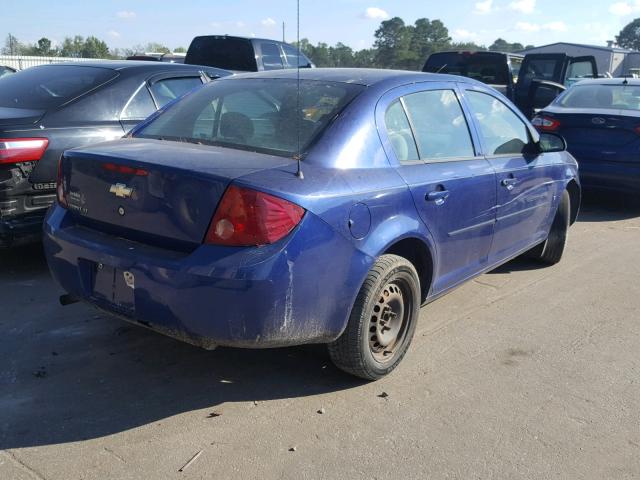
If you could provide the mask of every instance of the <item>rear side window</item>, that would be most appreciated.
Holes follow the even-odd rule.
[[[467,90],[466,95],[469,103],[484,142],[486,155],[522,154],[525,147],[529,142],[529,135],[528,130],[524,122],[500,100],[488,94]]]
[[[144,84],[133,96],[126,105],[121,115],[121,120],[141,120],[146,118],[156,110],[156,107],[149,91]]]
[[[277,44],[273,43],[269,43],[263,42],[262,44],[261,42],[262,60],[265,71],[266,70],[282,69],[283,67],[282,59],[280,54],[280,50]]]
[[[48,65],[39,67],[32,67],[14,74],[2,77],[0,81],[0,107],[9,107],[33,109],[49,109],[58,107],[117,77],[118,73],[114,70],[105,68],[71,65]]]
[[[415,142],[406,113],[400,101],[398,99],[389,107],[385,115],[385,122],[389,138],[397,158],[401,162],[409,162],[419,160],[419,156],[417,150]]]
[[[453,90],[431,90],[408,95],[404,99],[405,104],[410,121],[413,127],[420,157],[425,160],[464,157],[474,157],[474,150],[469,130],[461,107]]]
[[[159,106],[160,107],[190,91],[195,88],[202,85],[201,77],[182,77],[180,78],[170,78],[157,81],[150,86],[151,91]]]
[[[308,59],[295,48],[289,45],[281,44],[284,51],[288,65],[293,68],[298,67],[308,67],[310,63]]]
[[[194,38],[189,48],[185,59],[185,63],[195,65],[205,65],[233,71],[257,71],[257,67],[256,63],[254,50],[250,40],[223,36],[203,36]]]

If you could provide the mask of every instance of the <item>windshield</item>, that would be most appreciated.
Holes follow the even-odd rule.
[[[293,79],[238,79],[211,83],[180,101],[133,135],[137,137],[181,141],[221,146],[291,157],[298,153],[298,137],[301,153],[305,150],[336,115],[365,87],[352,84],[304,80],[300,82],[300,98],[297,97],[297,82]]]
[[[506,58],[505,54],[495,53],[465,52],[459,53],[454,52],[450,53],[440,53],[431,55],[422,71],[433,73],[439,73],[457,75],[475,79],[484,83],[494,85],[508,85]]]
[[[566,94],[558,100],[558,104],[564,107],[572,108],[635,110],[640,109],[640,85],[625,85],[621,84],[615,85],[591,84],[585,85],[576,85],[569,89]]]
[[[111,69],[83,66],[72,66],[52,65],[50,66],[32,67],[13,74],[0,78],[0,107],[9,107],[33,109],[45,109],[55,108],[75,98],[116,77],[118,73]]]

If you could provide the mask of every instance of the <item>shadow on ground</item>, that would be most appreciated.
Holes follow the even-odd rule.
[[[0,450],[79,441],[114,434],[182,413],[202,409],[212,409],[226,402],[247,402],[306,396],[356,387],[363,383],[335,369],[331,364],[323,345],[271,350],[222,349],[206,351],[122,322],[82,304],[61,307],[57,300],[61,292],[51,280],[39,245],[0,254],[0,329],[3,333],[0,352]]]
[[[633,218],[640,217],[640,198],[616,193],[604,192],[585,192],[583,198],[580,213],[578,217],[578,222],[597,222],[618,221]]]

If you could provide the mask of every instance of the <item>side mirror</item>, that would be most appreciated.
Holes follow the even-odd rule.
[[[540,133],[540,138],[539,145],[541,153],[549,153],[566,151],[567,145],[565,139],[561,136],[556,134],[548,133]]]

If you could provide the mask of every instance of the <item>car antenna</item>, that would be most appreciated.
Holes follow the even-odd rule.
[[[300,0],[297,0],[297,46],[298,53],[296,57],[297,63],[297,78],[296,101],[296,122],[297,144],[297,152],[295,157],[297,161],[297,169],[296,176],[301,179],[305,179],[301,167],[301,157],[300,134],[301,127],[300,108]]]

